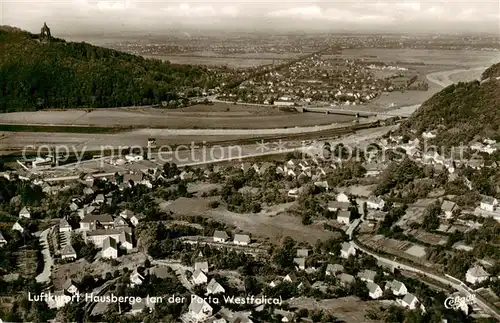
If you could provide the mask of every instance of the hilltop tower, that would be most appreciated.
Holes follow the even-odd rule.
[[[41,27],[40,40],[41,42],[48,41],[49,41],[52,39],[50,29],[44,21],[44,24],[42,28]]]

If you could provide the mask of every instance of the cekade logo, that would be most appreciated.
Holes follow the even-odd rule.
[[[465,297],[455,296],[457,297],[449,297],[445,300],[444,304],[447,309],[453,309],[455,310],[463,307],[464,306],[471,305],[475,303],[476,294],[470,294],[469,296]]]

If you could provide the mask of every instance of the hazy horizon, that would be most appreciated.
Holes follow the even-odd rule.
[[[211,1],[203,0],[186,2],[156,1],[136,1],[130,0],[114,1],[60,0],[48,2],[43,1],[3,0],[1,7],[0,24],[14,26],[37,33],[45,20],[56,35],[69,35],[123,33],[133,32],[144,33],[159,33],[171,30],[229,31],[272,32],[339,32],[360,33],[364,32],[385,33],[481,33],[500,34],[500,1],[460,2],[447,0],[437,1],[385,1],[359,0],[355,2],[345,1],[328,1],[318,0],[310,2],[294,1],[255,2],[233,1]]]

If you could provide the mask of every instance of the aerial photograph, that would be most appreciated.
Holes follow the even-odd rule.
[[[313,1],[145,0],[0,0],[0,322],[216,323],[500,323],[500,0],[317,0]]]

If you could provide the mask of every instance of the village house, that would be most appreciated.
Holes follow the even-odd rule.
[[[275,309],[274,311],[274,315],[277,316],[281,317],[281,322],[285,323],[294,322],[295,314],[294,312],[287,311],[279,309]]]
[[[143,313],[146,308],[148,312],[152,312],[155,306],[155,303],[151,303],[150,298],[141,298],[141,302],[135,302],[131,305],[131,309],[128,313],[132,315],[137,315]]]
[[[466,272],[466,281],[470,283],[471,284],[475,284],[480,283],[488,279],[489,278],[489,274],[484,270],[482,266],[476,265],[472,267]]]
[[[383,171],[384,167],[384,166],[378,163],[372,162],[368,162],[370,163],[364,163],[363,166],[364,167],[366,171],[365,173],[365,177],[370,177],[377,176]]]
[[[449,219],[453,216],[453,212],[456,210],[458,210],[458,208],[457,204],[451,201],[445,200],[444,200],[441,206],[441,208],[444,213],[446,218]]]
[[[214,233],[213,237],[213,241],[216,242],[221,243],[225,243],[229,238],[229,237],[225,231],[221,231],[217,230]]]
[[[130,210],[126,209],[120,212],[120,216],[125,219],[127,219],[131,218],[134,214],[135,213]]]
[[[409,293],[407,293],[402,300],[401,305],[402,303],[402,306],[411,310],[413,310],[419,307],[420,304],[420,309],[423,311],[425,311],[424,307],[420,303],[418,299],[413,294]]]
[[[295,274],[294,273],[290,273],[286,275],[283,279],[284,282],[292,283],[296,283],[298,280]]]
[[[237,245],[246,246],[250,243],[251,240],[249,236],[248,235],[240,234],[235,234],[234,238],[233,243]]]
[[[79,208],[79,207],[75,202],[71,202],[69,206],[70,211],[72,212],[76,212]]]
[[[342,202],[334,201],[330,201],[327,206],[328,210],[332,212],[341,211],[346,211],[349,207],[351,204],[348,202]]]
[[[59,232],[70,232],[72,231],[72,227],[71,226],[67,220],[66,218],[62,218],[59,222]]]
[[[208,284],[207,287],[207,295],[216,294],[220,294],[225,293],[225,290],[222,285],[219,284],[216,280],[212,278]]]
[[[142,284],[145,279],[145,277],[138,272],[137,267],[130,275],[130,286],[132,287],[137,286]]]
[[[287,197],[297,198],[299,195],[299,190],[298,188],[294,188],[289,190],[287,195],[289,196]]]
[[[72,297],[68,295],[67,296],[63,290],[57,290],[59,291],[54,291],[53,296],[54,294],[54,298],[48,298],[46,302],[49,308],[54,309],[58,309],[63,307],[72,300]]]
[[[383,294],[383,292],[379,285],[376,284],[372,282],[367,282],[366,285],[368,289],[369,293],[369,297],[373,299],[377,299],[381,297]]]
[[[337,276],[337,277],[339,281],[343,286],[347,286],[353,283],[354,283],[355,279],[352,275],[344,273],[342,273]]]
[[[134,248],[133,244],[132,237],[131,233],[124,231],[122,231],[119,236],[118,242],[120,243],[120,247],[126,250],[130,250]]]
[[[480,203],[480,209],[491,212],[494,212],[496,207],[498,206],[498,200],[495,198],[488,196],[484,196]]]
[[[71,279],[67,279],[63,285],[62,287],[64,291],[72,295],[78,294],[79,292],[79,290],[76,284]]]
[[[385,285],[385,289],[387,290],[391,290],[394,295],[398,296],[402,295],[406,295],[408,293],[407,289],[405,285],[399,281],[395,280],[392,280]]]
[[[18,223],[20,222],[14,222],[16,223],[12,226],[12,230],[15,231],[17,231],[21,233],[25,232],[24,231],[24,228]]]
[[[207,283],[207,276],[199,269],[198,269],[193,272],[192,279],[194,284],[197,285],[203,284]]]
[[[309,250],[307,249],[303,249],[304,248],[300,249],[297,249],[297,251],[296,256],[299,257],[304,257],[302,258],[308,257],[309,254]]]
[[[113,220],[113,227],[117,229],[130,226],[128,224],[123,217],[119,216]]]
[[[338,264],[328,264],[326,268],[325,275],[330,276],[334,276],[338,273],[340,273],[344,271],[344,267],[342,265]]]
[[[94,194],[94,190],[93,189],[89,187],[85,187],[83,190],[83,193],[86,195],[90,195]]]
[[[105,198],[103,194],[99,194],[95,197],[94,202],[99,205],[104,203],[105,202]]]
[[[111,227],[112,226],[114,222],[112,216],[107,214],[95,215],[89,214],[84,217],[80,222],[80,229],[84,231],[88,231],[95,230],[100,226],[104,227],[106,229]]]
[[[347,225],[351,224],[350,223],[351,213],[350,211],[338,211],[337,217],[337,221],[340,223]]]
[[[103,241],[102,246],[101,257],[103,258],[107,258],[114,259],[118,258],[118,251],[117,242],[113,237],[108,237]]]
[[[351,243],[345,242],[341,244],[341,248],[340,252],[341,257],[346,259],[351,255],[353,255],[353,257],[356,253],[356,251],[354,247]]]
[[[280,283],[280,281],[276,279],[272,281],[269,283],[269,286],[273,288],[279,285]]]
[[[305,258],[294,258],[293,261],[296,266],[298,270],[305,270]]]
[[[372,196],[366,201],[368,209],[382,210],[385,205],[385,201],[382,198],[374,196]]]
[[[205,273],[208,273],[209,269],[209,266],[207,261],[202,261],[204,262],[195,262],[194,266],[194,270],[200,270]]]
[[[336,201],[340,202],[349,203],[350,203],[349,196],[343,192],[339,193],[336,197]]]
[[[365,270],[359,272],[357,276],[359,278],[363,281],[368,282],[374,283],[376,272],[372,270],[365,269]]]
[[[130,222],[135,228],[139,223],[144,217],[144,215],[140,214],[135,214],[130,217]]]
[[[7,244],[7,241],[4,237],[0,231],[0,247],[1,247]]]
[[[70,243],[68,243],[62,248],[61,253],[61,258],[64,260],[75,260],[77,259],[77,255],[75,250]]]
[[[19,218],[25,218],[29,219],[31,218],[31,214],[28,207],[24,206],[26,207],[23,207],[19,213]]]
[[[192,298],[191,296],[191,302],[189,306],[188,316],[194,322],[199,322],[203,321],[209,317],[212,316],[213,308],[202,298],[194,294]]]

